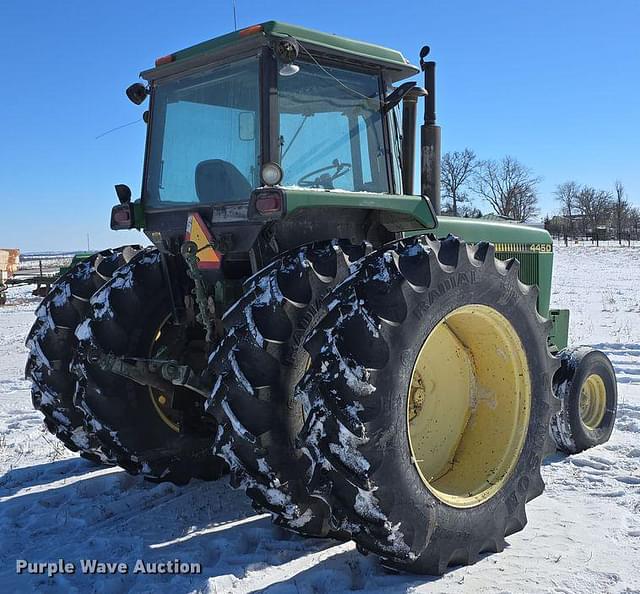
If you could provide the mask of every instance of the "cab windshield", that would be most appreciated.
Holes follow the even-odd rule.
[[[261,185],[260,170],[263,158],[260,146],[261,133],[259,57],[254,57],[185,74],[157,83],[153,95],[152,118],[145,184],[145,201],[151,207],[176,207],[197,203],[210,204],[248,201],[252,190]],[[300,70],[292,76],[277,75],[279,128],[272,131],[280,152],[270,157],[280,162],[284,175],[281,186],[386,193],[391,191],[381,112],[379,76],[299,61]]]
[[[316,63],[297,62],[301,70],[290,76],[279,75],[278,90],[280,121],[280,143],[281,163],[284,174],[282,185],[287,186],[353,191],[390,192],[381,115],[380,80],[378,76],[322,66]]]
[[[150,141],[145,197],[150,206],[179,205],[183,203],[214,203],[244,201],[248,200],[252,189],[258,186],[259,166],[259,59],[251,58],[160,83],[154,93],[152,118],[153,124]]]

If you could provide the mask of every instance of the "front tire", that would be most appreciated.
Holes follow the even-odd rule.
[[[323,493],[330,505],[335,528],[349,532],[360,548],[378,554],[386,565],[418,573],[441,574],[451,565],[475,563],[481,553],[502,551],[506,537],[526,526],[525,503],[543,492],[540,464],[549,447],[549,420],[553,408],[551,382],[557,363],[546,348],[550,325],[536,311],[537,290],[518,282],[518,261],[499,262],[490,243],[468,246],[451,236],[440,242],[427,238],[402,240],[362,260],[358,271],[326,298],[333,306],[307,342],[313,361],[297,392],[305,404],[307,422],[300,438],[316,463],[310,490]]]
[[[554,390],[560,401],[561,410],[552,417],[551,430],[558,448],[568,454],[576,454],[607,442],[614,428],[617,405],[617,383],[614,369],[609,359],[604,353],[587,346],[579,346],[560,352],[561,367],[554,378]]]

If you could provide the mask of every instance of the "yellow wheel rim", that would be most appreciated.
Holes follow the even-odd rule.
[[[581,421],[588,429],[593,430],[598,428],[603,421],[606,411],[606,388],[603,380],[598,374],[591,374],[586,379],[581,389],[579,401],[579,412]]]
[[[462,508],[478,506],[497,493],[510,477],[520,457],[528,431],[532,396],[530,377],[526,354],[520,339],[510,322],[501,314],[488,306],[473,304],[457,308],[440,321],[424,342],[415,362],[408,396],[407,415],[409,442],[413,461],[426,487],[439,499],[450,506]]]
[[[157,413],[164,423],[176,432],[180,431],[179,425],[171,417],[171,409],[167,397],[157,389],[149,386],[149,394],[154,407]],[[163,328],[172,316],[170,315],[165,318],[156,332],[150,348],[148,356],[152,359],[157,344],[161,337]]]

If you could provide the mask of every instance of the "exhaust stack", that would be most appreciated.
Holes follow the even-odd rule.
[[[440,183],[441,161],[441,128],[436,124],[435,101],[435,71],[436,63],[432,61],[425,62],[424,58],[429,54],[429,46],[424,46],[420,53],[420,66],[425,75],[425,87],[427,94],[425,103],[424,122],[421,128],[421,193],[429,198],[436,214],[439,215],[441,210]]]

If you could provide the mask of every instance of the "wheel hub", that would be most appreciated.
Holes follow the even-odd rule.
[[[531,405],[531,384],[526,355],[521,340],[510,322],[494,309],[483,305],[467,305],[456,309],[440,321],[424,342],[415,363],[407,400],[408,435],[414,463],[426,487],[443,502],[454,507],[472,507],[485,501],[496,493],[509,478],[520,456],[528,430]]]
[[[606,411],[606,388],[604,382],[600,376],[596,374],[592,374],[587,377],[582,386],[579,401],[579,412],[581,421],[588,429],[593,430],[598,428],[603,421]]]
[[[184,327],[174,326],[171,322],[173,316],[169,315],[163,321],[154,335],[149,351],[149,358],[178,360],[189,364],[194,370],[199,371],[203,368],[206,362],[206,356],[202,340],[198,340],[188,336]],[[173,397],[157,387],[149,386],[149,394],[155,409],[160,418],[174,431],[179,432],[183,416],[182,411],[174,407]],[[176,382],[174,377],[166,377],[177,385],[171,386],[175,390],[180,390],[182,385],[187,385],[184,381]]]

